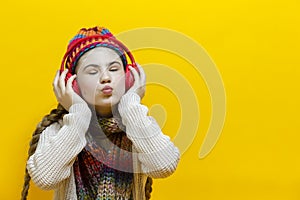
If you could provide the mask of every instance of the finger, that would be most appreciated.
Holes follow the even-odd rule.
[[[52,83],[53,86],[57,85],[59,77],[59,72],[61,71],[57,70],[55,76],[54,80],[53,81],[53,85]]]
[[[146,82],[146,75],[144,70],[139,64],[137,65],[140,73],[141,81],[141,82],[144,86]]]
[[[58,101],[60,99],[61,97],[60,91],[59,93],[57,90],[56,90],[54,90],[55,95]]]
[[[76,77],[76,74],[72,75],[68,80],[66,85],[66,89],[68,92],[73,91],[74,91],[72,85],[73,82]]]
[[[62,94],[66,93],[65,92],[65,90],[66,84],[65,86],[66,82],[65,84],[65,78],[68,71],[68,69],[65,69],[61,74],[59,78],[59,82],[58,85],[60,89]]]
[[[141,65],[137,64],[141,80],[141,86],[140,90],[141,92],[140,94],[141,100],[145,95],[146,79],[146,74],[144,70]]]
[[[136,72],[136,68],[135,70],[132,66],[129,66],[130,72],[133,74],[134,78],[134,85],[140,84],[139,83],[139,76],[137,70]]]
[[[55,76],[55,77],[52,84],[54,93],[55,93],[56,97],[59,97],[60,95],[60,91],[59,93],[57,86],[58,88],[58,83],[60,71],[58,69]]]

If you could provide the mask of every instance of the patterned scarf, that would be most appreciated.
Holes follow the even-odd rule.
[[[132,142],[126,137],[126,133],[119,128],[118,121],[114,118],[98,118],[98,123],[102,130],[95,132],[95,131],[87,133],[87,145],[77,157],[73,166],[74,168],[76,188],[77,196],[79,200],[132,200],[133,180],[133,171],[131,150]]]

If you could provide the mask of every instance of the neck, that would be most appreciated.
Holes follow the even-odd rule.
[[[106,107],[108,108],[100,107],[96,106],[95,109],[97,113],[100,117],[108,118],[113,116],[113,114],[112,110],[116,108],[112,107]]]

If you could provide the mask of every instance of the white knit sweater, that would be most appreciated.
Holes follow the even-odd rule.
[[[73,104],[70,108],[68,113],[58,122],[52,124],[43,131],[40,137],[36,151],[27,162],[27,168],[34,183],[40,188],[50,190],[55,190],[54,200],[77,200],[75,180],[73,169],[73,164],[77,156],[85,146],[87,142],[85,135],[88,129],[91,116],[91,112],[89,108],[86,104]],[[179,151],[170,140],[170,138],[162,133],[160,128],[156,122],[152,117],[147,116],[148,110],[146,106],[140,104],[140,96],[132,92],[126,94],[121,98],[118,109],[122,118],[122,122],[126,127],[126,133],[128,138],[132,141],[134,150],[137,154],[134,164],[134,187],[133,191],[135,200],[145,200],[144,189],[147,177],[160,178],[166,177],[172,174],[176,170],[180,155]]]

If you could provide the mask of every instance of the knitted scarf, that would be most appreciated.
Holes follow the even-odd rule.
[[[87,133],[87,145],[78,155],[74,164],[73,163],[74,170],[77,196],[79,200],[132,200],[133,180],[133,170],[131,150],[132,142],[127,137],[125,133],[118,126],[117,120],[113,118],[98,118],[98,122],[102,130],[100,133]]]

